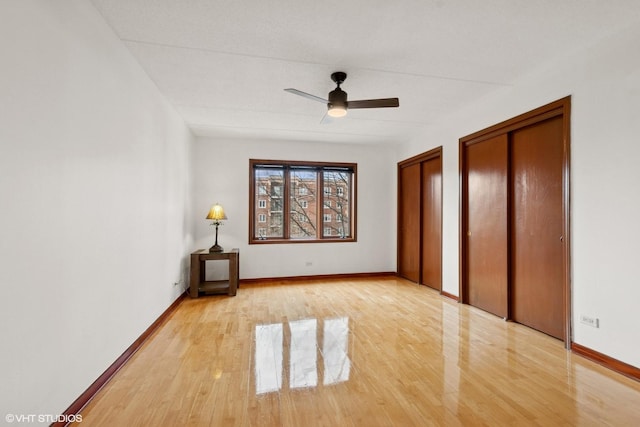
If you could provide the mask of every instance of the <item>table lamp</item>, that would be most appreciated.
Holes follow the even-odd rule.
[[[212,206],[206,218],[207,219],[213,220],[211,225],[215,225],[216,229],[215,236],[215,244],[209,250],[209,252],[222,252],[223,248],[218,244],[218,228],[222,220],[227,220],[227,218],[223,208],[220,204],[216,203],[216,204]]]

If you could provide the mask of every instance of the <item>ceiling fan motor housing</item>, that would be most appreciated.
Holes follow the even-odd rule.
[[[347,104],[347,93],[338,87],[329,93],[328,101],[328,105],[330,108],[340,106],[346,108]]]

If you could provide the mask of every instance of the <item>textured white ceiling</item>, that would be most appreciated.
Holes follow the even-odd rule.
[[[640,1],[634,0],[323,0],[91,0],[165,96],[176,108],[196,135],[360,143],[401,143],[419,134],[421,129],[475,100],[505,86],[544,63],[594,42],[610,33],[640,21]],[[345,71],[349,75],[342,87],[352,100],[393,97],[400,98],[400,108],[350,110],[347,117],[320,124],[327,108],[322,104],[288,93],[282,89],[292,87],[324,98],[336,86],[329,78],[333,71]]]

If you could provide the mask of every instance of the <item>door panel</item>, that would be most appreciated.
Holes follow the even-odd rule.
[[[563,243],[563,208],[562,170],[563,164],[562,117],[557,117],[513,132],[511,149],[513,194],[512,201],[512,261],[511,316],[513,320],[564,340]]]
[[[422,162],[422,274],[420,283],[437,290],[441,290],[442,283],[442,242],[442,234],[441,203],[442,197],[441,193],[442,189],[442,164],[441,157],[438,157]]]
[[[467,229],[463,231],[467,237],[466,252],[466,278],[468,303],[472,305],[502,317],[507,317],[508,313],[508,164],[508,136],[504,134],[466,147],[467,199]]]
[[[414,282],[419,282],[420,276],[420,189],[421,170],[420,164],[415,164],[410,166],[399,168],[400,187],[399,202],[399,234],[398,275]]]

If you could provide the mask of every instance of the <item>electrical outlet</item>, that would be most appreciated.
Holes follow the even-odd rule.
[[[599,319],[597,318],[592,317],[584,315],[580,315],[580,322],[584,324],[595,328],[599,328]]]
[[[313,265],[314,264],[310,261],[306,261],[308,262],[305,262],[305,266],[309,267]]]

